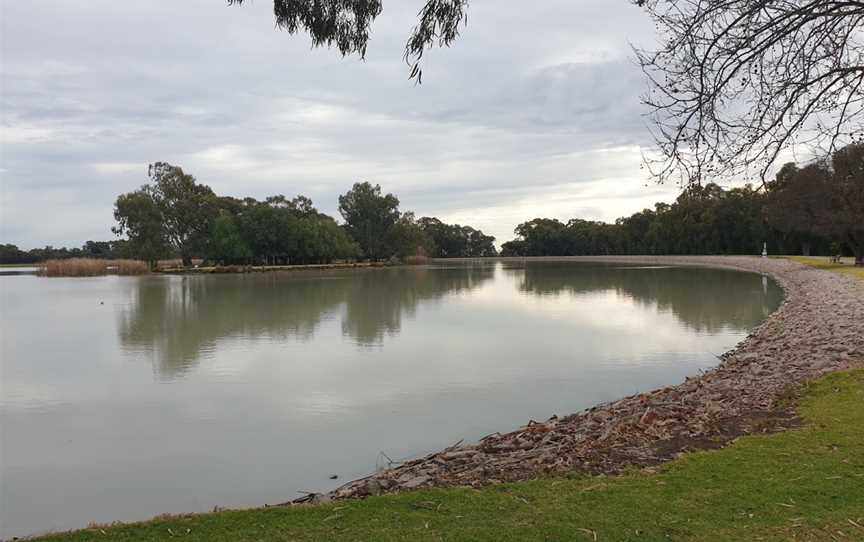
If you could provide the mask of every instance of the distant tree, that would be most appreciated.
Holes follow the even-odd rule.
[[[673,178],[687,182],[754,172],[763,178],[783,150],[804,143],[834,150],[844,141],[861,138],[861,118],[864,111],[864,42],[859,38],[864,30],[864,3],[859,1],[817,0],[635,0],[636,4],[645,8],[663,39],[657,50],[637,50],[638,59],[651,87],[643,102],[651,109],[661,157],[648,163],[659,179]]]
[[[402,214],[387,234],[386,243],[388,250],[392,255],[403,259],[410,256],[434,256],[435,246],[433,241],[416,220],[413,212],[407,212]]]
[[[144,259],[153,261],[171,251],[180,255],[185,266],[191,265],[192,256],[204,254],[211,226],[218,213],[220,201],[208,186],[198,184],[193,176],[184,173],[180,167],[161,162],[149,165],[148,172],[151,182],[137,191],[122,195],[116,201],[114,214],[118,224],[113,230],[118,235],[128,235],[130,243],[130,249]]]
[[[389,256],[387,242],[390,231],[398,221],[401,215],[399,211],[399,200],[392,194],[382,194],[380,185],[372,185],[368,182],[354,183],[351,190],[339,197],[338,209],[345,222],[345,229],[358,244],[367,258],[378,260]]]
[[[517,238],[502,245],[502,256],[598,255],[613,254],[757,254],[765,241],[773,253],[780,252],[788,235],[764,219],[771,196],[750,186],[726,190],[715,184],[687,186],[673,204],[657,203],[654,210],[648,209],[617,220],[612,224],[575,218],[565,224],[556,219],[536,219],[520,224],[515,230]],[[842,222],[831,218],[837,213],[823,213],[812,220],[813,228],[810,243],[815,250],[823,253],[829,244],[829,237],[842,235],[821,225],[832,224],[835,229]],[[817,191],[819,201],[825,201],[834,189],[824,184]],[[796,211],[790,211],[796,219],[802,215]]]
[[[265,264],[272,265],[290,263],[292,256],[296,256],[298,252],[299,223],[298,218],[285,208],[266,204],[257,204],[241,214],[238,221],[241,234],[255,258]]]
[[[323,215],[301,217],[298,224],[298,236],[296,262],[301,263],[327,263],[337,260],[347,260],[354,259],[359,256],[360,252],[359,246],[352,240],[345,230],[336,223],[331,217]]]
[[[825,222],[828,234],[847,243],[855,256],[855,265],[864,266],[864,144],[852,144],[833,153],[832,161],[833,171],[830,179],[829,204],[832,214]]]
[[[184,265],[190,265],[193,256],[203,253],[212,222],[218,214],[218,204],[216,196],[208,186],[198,184],[193,176],[185,173],[180,167],[161,162],[149,166],[148,172],[152,183],[141,189],[148,192],[160,210],[167,237],[183,260]]]
[[[825,215],[828,211],[826,193],[827,183],[830,173],[824,163],[818,162],[801,169],[793,163],[786,163],[777,174],[775,180],[767,185],[769,191],[766,209],[766,217],[770,224],[779,231],[796,237],[800,242],[802,255],[810,255],[812,243],[824,230]]]
[[[233,216],[224,211],[212,222],[207,252],[209,258],[217,262],[230,264],[246,262],[252,257],[252,253],[248,245],[242,236]]]
[[[471,227],[457,224],[447,224],[434,217],[424,217],[417,221],[425,233],[430,237],[433,244],[435,256],[444,258],[453,257],[484,257],[498,255],[494,245],[495,238]]]
[[[570,255],[566,233],[566,225],[555,219],[536,218],[530,221],[520,224],[514,230],[517,235],[524,243],[523,256],[558,255]]]
[[[157,260],[168,255],[171,249],[161,210],[150,191],[143,188],[137,191],[120,195],[115,202],[114,217],[118,224],[111,230],[118,235],[125,235],[128,239],[128,250],[138,258],[148,261],[154,266]]]
[[[527,244],[525,240],[519,239],[504,242],[501,246],[501,250],[500,255],[503,257],[522,257],[527,256],[526,246]]]
[[[27,252],[20,250],[15,244],[0,244],[0,264],[16,264],[33,263],[37,261],[35,256]]]
[[[466,257],[492,257],[497,256],[497,250],[494,245],[495,237],[485,234],[481,231],[468,226],[461,226],[455,225],[460,228],[468,240],[468,245]]]
[[[113,256],[113,250],[110,242],[106,241],[101,242],[89,240],[82,246],[82,251],[86,256],[96,258],[109,258]]]

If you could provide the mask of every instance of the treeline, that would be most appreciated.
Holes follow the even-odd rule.
[[[118,196],[113,213],[118,224],[112,231],[126,237],[128,250],[134,257],[152,262],[165,257],[180,257],[187,266],[196,257],[218,264],[259,264],[272,265],[326,263],[336,260],[409,258],[413,256],[495,256],[494,238],[467,226],[445,224],[436,218],[423,217],[417,220],[413,213],[400,211],[398,198],[391,194],[383,194],[380,186],[357,182],[346,194],[339,197],[339,211],[344,221],[343,225],[316,209],[309,198],[302,196],[289,199],[281,195],[269,197],[262,201],[247,197],[242,199],[216,195],[211,188],[198,182],[179,167],[164,163],[155,163],[147,170],[151,181],[138,190]]]
[[[794,164],[786,164],[774,180],[758,190],[750,186],[726,190],[715,184],[689,186],[672,204],[661,203],[610,224],[601,222],[573,219],[565,223],[555,219],[538,218],[515,227],[516,239],[503,244],[501,254],[507,256],[602,255],[617,254],[758,254],[766,242],[770,252],[777,254],[837,254],[843,251],[854,254],[858,264],[864,264],[864,145],[854,144],[835,152],[830,160],[821,160],[801,168]]]
[[[26,251],[13,244],[0,244],[0,264],[31,264],[53,259],[86,258],[113,259],[122,259],[131,257],[125,240],[118,240],[114,241],[88,241],[80,248],[71,248],[47,246],[43,248],[36,248]]]

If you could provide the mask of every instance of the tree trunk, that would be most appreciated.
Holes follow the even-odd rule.
[[[801,241],[801,245],[802,255],[805,256],[810,256],[811,246],[810,242],[808,241]]]
[[[851,248],[855,258],[855,266],[864,266],[864,240],[857,241],[859,242],[852,241],[848,244]]]
[[[182,255],[182,265],[185,267],[191,267],[192,265],[192,260],[191,256],[186,255]]]

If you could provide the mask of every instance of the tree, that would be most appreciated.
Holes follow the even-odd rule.
[[[150,194],[160,211],[168,240],[181,256],[185,265],[191,265],[192,256],[201,254],[205,248],[205,243],[213,221],[218,213],[217,198],[208,186],[198,184],[193,176],[185,173],[180,167],[161,162],[149,165],[148,172],[152,185],[146,185],[141,189]]]
[[[344,55],[357,54],[364,59],[372,23],[382,11],[382,0],[274,0],[274,13],[277,27],[293,34],[302,31],[307,32],[312,39],[313,46],[334,46]],[[458,37],[460,24],[467,23],[466,11],[469,0],[427,0],[418,15],[418,22],[405,45],[404,58],[411,68],[410,77],[422,81],[421,61],[425,50],[435,45],[448,46]],[[246,0],[228,0],[229,5],[241,5]]]
[[[15,244],[0,244],[0,264],[11,264],[32,263],[36,261],[35,256],[19,249]]]
[[[300,263],[328,263],[338,259],[344,260],[356,258],[360,254],[360,249],[344,230],[331,217],[324,215],[302,217],[298,223],[296,260]]]
[[[255,258],[268,265],[284,264],[291,263],[291,256],[296,256],[298,249],[298,219],[286,209],[264,203],[255,205],[240,215],[239,220],[239,228],[243,237]]]
[[[786,242],[787,232],[777,229],[773,220],[764,220],[775,196],[749,186],[727,190],[713,183],[687,186],[673,204],[657,203],[654,210],[648,209],[617,220],[612,224],[575,218],[565,224],[556,219],[537,219],[518,225],[515,231],[517,239],[502,244],[502,256],[547,256],[625,254],[757,254],[765,241],[773,253],[788,253]],[[844,194],[852,194],[849,200],[860,196],[858,183],[838,184],[836,189],[829,186],[824,167],[819,170],[819,187],[811,190],[818,212],[806,222],[811,229],[810,244],[815,251],[824,254],[831,237],[849,239],[848,230],[860,231],[860,210],[851,212],[849,221],[838,219],[837,205],[829,203],[829,196],[842,188]],[[793,209],[791,214],[797,219],[805,215]],[[772,183],[772,190],[780,190]],[[810,165],[799,171],[810,170]],[[858,239],[860,234],[852,234]]]
[[[149,191],[143,188],[137,191],[120,195],[115,202],[114,217],[118,224],[111,230],[118,235],[126,235],[128,239],[129,251],[137,257],[150,262],[151,266],[155,266],[156,261],[169,253],[170,247],[166,230],[164,226],[161,210]]]
[[[829,197],[829,206],[833,214],[826,223],[828,232],[832,235],[848,244],[855,256],[855,265],[864,266],[864,144],[853,144],[834,152],[832,159],[833,173],[830,178]]]
[[[434,256],[435,246],[433,241],[416,220],[413,212],[407,212],[402,214],[399,219],[393,226],[388,233],[386,241],[388,252],[397,257],[403,259],[412,256]]]
[[[806,256],[810,255],[811,246],[815,238],[819,236],[824,229],[821,225],[827,212],[826,181],[830,174],[824,163],[818,162],[801,169],[794,163],[786,163],[778,173],[774,181],[768,184],[768,199],[766,207],[766,218],[773,227],[780,231],[794,236],[800,242],[802,254]]]
[[[248,261],[252,256],[252,252],[242,236],[233,216],[224,211],[212,222],[208,250],[208,257],[218,262],[225,263],[235,263]]]
[[[387,253],[387,236],[400,217],[398,198],[391,194],[382,195],[380,185],[372,185],[368,182],[354,184],[352,189],[338,199],[338,209],[345,222],[345,229],[358,244],[367,258],[378,260],[391,255]]]
[[[634,0],[646,9],[661,35],[662,43],[657,50],[637,50],[638,59],[651,87],[643,102],[651,109],[660,156],[647,163],[658,179],[674,178],[687,182],[756,171],[763,179],[781,152],[799,144],[821,146],[831,152],[843,142],[861,138],[860,124],[864,101],[862,86],[864,79],[864,43],[859,39],[864,27],[864,3],[859,0]]]
[[[434,217],[423,217],[418,222],[423,231],[429,236],[434,247],[434,254],[438,257],[484,257],[498,255],[494,245],[495,238],[471,227],[457,224],[447,224]]]

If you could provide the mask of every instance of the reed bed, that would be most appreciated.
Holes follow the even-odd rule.
[[[149,266],[145,261],[126,259],[117,260],[111,261],[109,265],[109,270],[119,275],[140,275],[149,273]]]
[[[47,276],[97,276],[107,274],[107,261],[103,260],[88,258],[70,258],[68,259],[57,259],[47,260],[40,264],[40,274]]]
[[[122,275],[138,275],[148,273],[150,269],[145,262],[134,260],[107,260],[91,258],[71,258],[67,259],[52,259],[39,264],[39,275],[51,277],[78,277],[99,276],[111,273]]]

